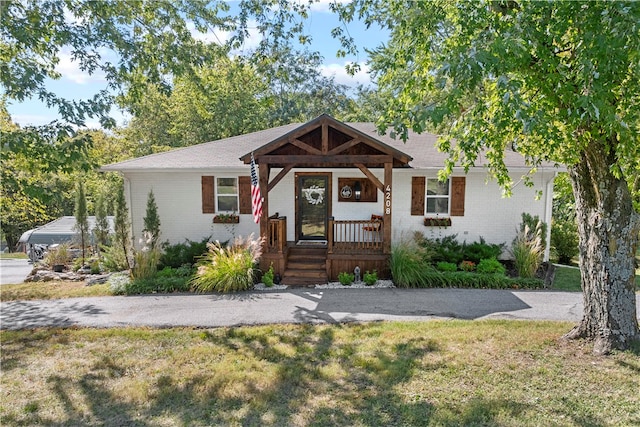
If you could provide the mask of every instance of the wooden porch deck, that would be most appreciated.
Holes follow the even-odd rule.
[[[302,246],[286,241],[287,217],[271,217],[268,222],[268,231],[260,267],[265,270],[273,264],[275,272],[281,275],[283,284],[291,286],[307,286],[336,281],[340,272],[353,272],[356,266],[360,268],[363,275],[365,271],[377,271],[380,278],[389,277],[388,261],[389,257],[383,240],[384,232],[384,222],[377,220],[335,220],[331,218],[328,223],[327,243],[323,246]]]

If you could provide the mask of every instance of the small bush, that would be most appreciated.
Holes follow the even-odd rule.
[[[484,238],[480,237],[480,240],[467,245],[463,245],[462,249],[463,255],[463,259],[471,261],[477,265],[482,259],[498,258],[502,254],[505,244],[489,244],[485,242]]]
[[[274,283],[274,275],[273,264],[271,264],[267,272],[265,272],[262,276],[262,283],[267,287],[272,287]]]
[[[465,260],[461,262],[459,266],[462,271],[471,272],[475,270],[476,266],[476,265],[473,261]]]
[[[367,286],[371,286],[375,285],[378,280],[377,270],[376,272],[375,270],[371,273],[368,271],[366,271],[363,277],[364,282]]]
[[[161,270],[157,272],[156,277],[190,277],[194,272],[194,270],[190,264],[186,264],[182,266],[177,268],[165,267]]]
[[[432,260],[435,262],[443,261],[452,263],[457,265],[464,259],[463,246],[456,240],[458,235],[451,235],[446,237],[430,240],[426,240],[425,244],[433,250]]]
[[[447,272],[452,272],[457,271],[458,268],[456,264],[449,262],[443,261],[441,261],[436,264],[436,268],[438,271]]]
[[[154,277],[141,279],[136,279],[128,283],[125,288],[126,295],[145,294],[162,293],[185,292],[190,290],[190,282],[188,277],[169,277],[158,276]]]
[[[131,281],[129,275],[124,273],[114,273],[108,278],[107,283],[109,286],[110,292],[114,295],[123,295],[127,293],[127,287]]]
[[[484,274],[496,274],[503,275],[506,273],[506,269],[503,264],[499,262],[496,258],[491,258],[489,259],[484,259],[479,262],[476,269],[477,273]]]
[[[338,279],[341,284],[345,286],[350,286],[353,282],[355,278],[354,274],[352,273],[344,272],[340,272],[338,276]]]
[[[551,244],[552,250],[559,263],[564,264],[570,264],[571,260],[579,254],[579,238],[575,221],[559,220],[555,220],[552,222],[551,235]]]
[[[185,264],[194,265],[207,251],[207,244],[209,241],[209,237],[199,242],[194,242],[186,239],[186,242],[173,245],[165,245],[163,248],[163,253],[160,258],[160,267],[162,268],[167,266],[169,267],[178,268]],[[226,247],[226,243],[222,245]]]
[[[207,243],[208,251],[201,259],[195,275],[191,282],[196,290],[203,292],[217,291],[222,292],[227,292],[247,290],[253,286],[256,276],[256,270],[255,265],[261,254],[262,240],[254,238],[253,233],[245,240],[241,237],[236,238],[232,245],[224,247],[217,243]]]

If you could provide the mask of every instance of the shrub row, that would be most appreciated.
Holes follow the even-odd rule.
[[[394,283],[399,287],[412,288],[465,288],[488,289],[538,289],[543,288],[544,282],[539,279],[511,278],[500,274],[483,274],[460,271],[452,272],[424,271],[422,274],[415,276],[413,281],[402,281]]]

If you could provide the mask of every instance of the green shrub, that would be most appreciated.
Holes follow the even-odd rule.
[[[392,246],[390,261],[390,270],[395,286],[408,288],[411,287],[424,287],[425,277],[426,273],[434,270],[430,263],[430,256],[429,249],[419,245],[414,241],[404,241]]]
[[[459,268],[463,271],[470,272],[474,271],[476,267],[476,263],[475,263],[472,261],[466,260],[464,260],[460,263]]]
[[[194,272],[194,268],[189,264],[186,264],[182,266],[177,268],[165,267],[161,270],[157,272],[156,277],[188,277],[192,276]]]
[[[137,279],[130,281],[125,287],[125,293],[128,295],[143,294],[162,293],[185,292],[190,290],[189,277],[169,277],[157,276],[152,278]]]
[[[552,222],[551,235],[551,247],[553,252],[559,263],[564,264],[570,264],[571,260],[579,254],[579,238],[575,221],[561,220],[555,220]]]
[[[122,273],[114,273],[108,278],[107,283],[109,286],[110,292],[114,295],[123,295],[127,293],[127,287],[131,280],[128,274]]]
[[[207,244],[209,241],[209,237],[199,242],[195,242],[188,240],[182,243],[171,245],[164,245],[163,249],[163,253],[160,258],[160,268],[167,266],[177,268],[187,264],[194,265],[207,251]],[[222,245],[226,247],[226,243]]]
[[[241,237],[236,238],[232,245],[224,247],[218,243],[208,243],[208,252],[199,260],[197,271],[191,282],[196,290],[203,292],[217,291],[222,292],[227,292],[247,290],[253,286],[257,274],[255,265],[261,254],[262,240],[254,238],[253,233],[245,240]]]
[[[340,272],[338,276],[338,279],[341,284],[345,286],[350,286],[353,282],[355,278],[355,277],[353,273],[345,272]]]
[[[436,264],[436,268],[438,271],[447,272],[452,272],[457,271],[458,268],[456,264],[449,262],[443,261],[441,261]]]
[[[363,276],[363,280],[364,282],[367,286],[371,286],[375,285],[378,280],[377,270],[376,272],[375,270],[371,273],[367,270]]]
[[[543,288],[544,284],[542,280],[536,279],[510,278],[506,276],[473,273],[461,271],[444,273],[432,270],[424,274],[422,284],[410,287],[423,288],[465,288],[488,289],[538,289]]]
[[[457,234],[431,240],[426,240],[426,244],[433,252],[431,257],[434,262],[444,261],[458,265],[464,258],[463,249],[463,245],[457,241]]]
[[[544,248],[542,236],[542,223],[539,221],[537,227],[533,230],[526,224],[521,228],[513,242],[511,251],[514,259],[515,266],[519,276],[523,278],[533,278],[542,262],[544,252]]]
[[[506,273],[506,269],[503,264],[499,262],[496,258],[490,258],[488,259],[484,259],[479,262],[476,269],[477,273],[484,274],[496,274],[503,275]]]
[[[272,287],[274,283],[274,275],[273,264],[271,264],[267,272],[265,272],[262,276],[262,283],[267,287]]]
[[[502,254],[505,244],[489,244],[485,242],[484,238],[480,237],[480,240],[467,245],[463,245],[462,249],[463,259],[471,261],[477,265],[482,259],[498,258]]]

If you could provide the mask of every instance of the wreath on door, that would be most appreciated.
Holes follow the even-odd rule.
[[[323,197],[324,189],[319,188],[317,185],[313,185],[305,190],[305,197],[309,204],[316,205],[323,203]]]

